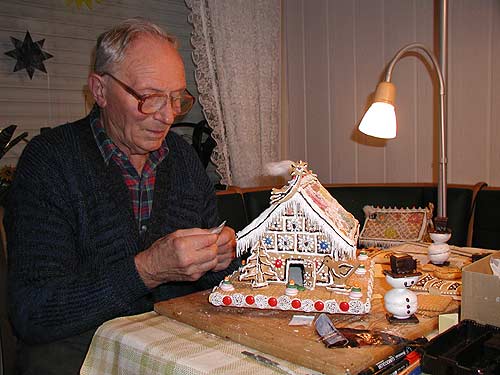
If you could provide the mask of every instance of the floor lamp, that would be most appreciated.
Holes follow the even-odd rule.
[[[446,195],[447,189],[447,182],[446,167],[447,161],[446,138],[446,125],[445,86],[442,72],[435,57],[425,45],[418,43],[411,43],[400,49],[390,61],[385,74],[385,80],[379,83],[375,92],[373,103],[365,114],[359,126],[359,130],[364,133],[371,136],[388,139],[396,137],[397,127],[394,103],[396,91],[394,84],[391,81],[392,72],[396,64],[402,57],[406,53],[411,51],[424,57],[427,56],[431,61],[438,78],[439,84],[439,167],[438,185],[437,215],[434,221],[434,229],[438,232],[445,232],[449,231],[447,225]]]

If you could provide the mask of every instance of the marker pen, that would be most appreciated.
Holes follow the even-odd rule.
[[[424,337],[419,337],[406,346],[402,347],[393,354],[371,366],[365,369],[358,373],[358,375],[372,375],[383,370],[387,368],[396,362],[404,358],[408,354],[413,351],[417,348],[427,343],[429,341]]]
[[[404,358],[406,355],[415,350],[415,347],[405,346],[400,350],[396,352],[392,355],[390,355],[386,358],[367,368],[358,373],[358,375],[372,375],[380,371],[385,369]]]
[[[420,360],[420,354],[416,351],[412,351],[401,361],[396,363],[392,366],[380,373],[380,375],[396,375],[400,373],[405,369],[415,362],[419,360]]]

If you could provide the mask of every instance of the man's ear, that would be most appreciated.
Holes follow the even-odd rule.
[[[93,72],[89,74],[88,81],[88,87],[97,105],[102,108],[106,106],[106,97],[105,93],[106,89],[104,84],[103,77]]]

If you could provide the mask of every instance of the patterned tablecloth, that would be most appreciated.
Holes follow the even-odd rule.
[[[222,374],[247,375],[284,374],[319,374],[319,373],[256,351],[247,347],[211,334],[153,312],[134,316],[118,318],[105,323],[96,331],[80,373],[82,375],[94,375],[117,374],[123,375],[168,374],[203,375]],[[261,363],[241,353],[244,351],[259,354],[280,364],[282,369]]]

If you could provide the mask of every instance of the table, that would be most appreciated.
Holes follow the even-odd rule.
[[[368,366],[381,360],[393,353],[395,347],[387,345],[373,345],[354,348],[326,348],[312,326],[292,326],[288,324],[294,315],[308,315],[302,312],[251,309],[230,307],[217,307],[207,303],[209,290],[158,303],[154,309],[164,315],[201,329],[280,358],[329,375],[346,374],[348,368],[350,373],[355,374]],[[416,324],[402,325],[403,324],[390,325],[387,321],[381,293],[377,293],[379,289],[375,282],[375,297],[372,301],[372,309],[369,314],[360,315],[335,314],[330,316],[336,327],[362,329],[387,333],[410,339],[427,336],[438,328],[438,313],[427,316],[418,315],[420,322]],[[457,311],[459,304],[452,300],[445,312]],[[384,279],[380,277],[379,284],[381,288],[388,288]]]
[[[247,375],[260,374],[258,375],[282,374],[286,372],[263,364],[241,353],[245,350],[254,353],[259,352],[240,344],[227,340],[154,312],[139,315],[119,318],[106,322],[97,330],[81,370],[81,375],[103,375],[108,374],[135,375],[158,374],[214,375],[221,374]],[[259,353],[267,358],[277,361],[290,370],[288,374],[320,374],[305,368],[273,357],[267,354]]]
[[[237,335],[230,328],[244,324],[268,324],[269,314],[260,310],[227,308],[223,309],[207,304],[209,290],[176,299],[159,303],[155,307],[162,315],[154,312],[128,317],[118,318],[105,323],[97,330],[81,371],[81,375],[125,374],[218,374],[283,374],[288,372],[261,363],[242,354],[243,351],[258,353],[285,366],[290,374],[317,374],[321,372],[335,374],[345,374],[348,367],[352,374],[390,354],[393,348],[388,345],[349,349],[326,349],[312,332],[312,327],[289,328],[288,321],[293,312],[270,311],[279,315],[270,318],[274,323],[273,327],[280,327],[286,331],[286,336],[277,331],[270,336],[286,339],[277,345],[291,346],[293,339],[305,339],[304,344],[311,347],[310,357],[321,361],[320,372],[310,370],[312,366],[298,365],[292,353],[263,352],[255,342],[246,340],[246,335]],[[333,318],[337,327],[350,326],[355,322],[355,327],[381,328],[389,326],[385,320],[382,297],[384,289],[383,279],[379,277],[376,286],[372,312],[367,316],[346,316]],[[438,320],[437,315],[433,317],[419,316],[419,326],[394,327],[388,329],[412,339],[429,334],[437,328]],[[450,305],[449,311],[457,310],[458,302]],[[226,324],[220,331],[220,324]],[[255,321],[260,314],[261,320]]]

